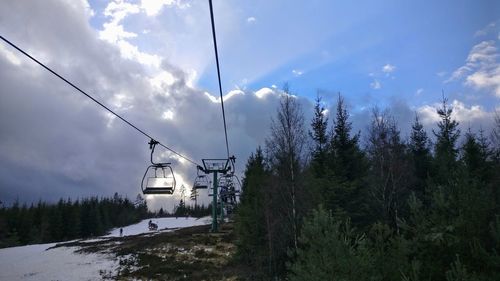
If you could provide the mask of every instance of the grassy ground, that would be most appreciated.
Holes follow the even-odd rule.
[[[55,247],[68,246],[79,246],[81,252],[95,252],[108,253],[116,256],[120,264],[118,272],[102,272],[103,278],[115,280],[246,280],[250,269],[234,261],[234,255],[236,251],[234,240],[233,226],[230,222],[222,226],[219,233],[209,233],[210,226],[199,226],[183,228],[173,232],[158,233],[152,236],[147,234],[117,238],[112,238],[100,241],[88,242],[80,241],[58,245]]]

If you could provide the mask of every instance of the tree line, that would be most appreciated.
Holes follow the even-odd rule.
[[[148,211],[146,202],[140,195],[133,201],[116,194],[111,198],[90,197],[74,201],[70,199],[65,200],[61,199],[55,204],[50,204],[40,201],[36,204],[32,204],[28,207],[25,203],[21,207],[17,200],[12,206],[0,208],[0,248],[39,243],[46,243],[104,235],[113,228],[133,224],[152,215]]]
[[[211,204],[205,206],[204,204],[200,205],[196,203],[193,205],[186,205],[185,201],[181,198],[178,205],[174,206],[174,208],[172,212],[165,211],[162,206],[156,213],[156,217],[196,217],[198,218],[211,215],[211,209]]]
[[[343,97],[339,94],[336,109],[330,122],[320,97],[316,101],[313,118],[308,129],[299,101],[285,89],[276,114],[271,121],[271,131],[263,148],[259,147],[248,159],[242,189],[241,203],[238,210],[236,224],[238,252],[237,258],[254,269],[251,277],[255,279],[322,280],[498,280],[500,272],[500,116],[496,116],[494,130],[490,133],[459,130],[459,123],[452,118],[453,109],[444,97],[441,106],[435,110],[439,118],[436,129],[429,135],[416,114],[409,139],[404,139],[395,119],[388,110],[372,109],[370,125],[364,133],[353,132],[349,113]]]

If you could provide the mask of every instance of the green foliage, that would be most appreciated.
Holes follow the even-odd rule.
[[[367,191],[364,179],[367,168],[365,156],[359,146],[359,134],[351,135],[352,125],[349,119],[349,115],[343,97],[339,94],[337,102],[336,113],[336,117],[333,122],[333,130],[327,152],[326,171],[322,178],[327,180],[322,182],[324,188],[321,192],[321,195],[324,199],[323,203],[326,208],[332,210],[339,216],[350,216],[355,226],[366,226],[367,222],[368,214],[366,198],[367,198]]]
[[[312,131],[309,131],[309,135],[313,140],[312,163],[313,169],[316,176],[320,176],[324,175],[325,167],[327,146],[329,138],[327,131],[328,122],[328,118],[325,116],[326,110],[321,102],[321,97],[317,96],[316,103],[314,109],[314,116],[311,122],[311,127]]]
[[[270,262],[268,234],[267,225],[263,222],[266,222],[265,204],[266,196],[266,179],[269,175],[265,168],[264,157],[259,147],[256,152],[250,156],[246,166],[245,176],[243,181],[242,192],[238,209],[235,229],[238,237],[237,244],[238,248],[237,255],[239,259],[257,269],[256,273],[262,272],[266,274],[270,272]]]
[[[456,160],[458,155],[457,142],[460,135],[460,131],[458,128],[459,123],[451,117],[453,110],[447,103],[447,99],[443,97],[442,103],[442,107],[437,109],[437,113],[440,119],[438,123],[438,131],[433,131],[436,138],[435,149],[435,156],[434,167],[436,170],[435,181],[439,183],[445,183],[445,180],[449,178],[450,173],[457,173],[457,165]]]
[[[415,120],[412,126],[412,129],[408,146],[410,151],[415,183],[411,189],[416,193],[419,198],[423,198],[425,195],[425,190],[427,179],[429,178],[431,171],[431,164],[432,156],[430,150],[430,141],[425,130],[419,119],[417,114]]]
[[[323,117],[323,109],[318,98],[310,135],[315,144],[310,156],[311,161],[300,170],[297,162],[290,162],[290,153],[274,153],[287,151],[290,147],[279,140],[286,140],[285,130],[275,130],[273,146],[267,145],[269,161],[259,160],[259,173],[248,165],[241,209],[236,220],[239,238],[238,249],[240,257],[256,269],[254,279],[325,280],[360,280],[449,281],[453,280],[482,281],[498,280],[500,273],[500,179],[500,137],[500,117],[496,119],[496,125],[490,143],[481,130],[478,135],[467,132],[460,147],[458,143],[460,134],[458,123],[452,119],[452,110],[444,99],[441,107],[437,109],[440,120],[434,133],[434,149],[431,153],[431,142],[417,116],[408,143],[402,140],[396,121],[385,112],[375,111],[366,139],[367,144],[363,151],[359,146],[360,134],[352,135],[349,116],[343,100],[340,96],[331,134],[324,134],[327,119]],[[289,192],[292,181],[297,188],[296,204],[292,205]],[[297,244],[292,243],[296,229],[300,235]],[[290,227],[292,221],[300,224],[295,230]],[[313,211],[311,207],[319,204],[325,206]],[[294,182],[289,179],[292,174],[298,176]],[[324,136],[329,136],[327,144],[323,144]],[[256,163],[254,154],[248,163]],[[282,271],[285,263],[287,272]]]
[[[112,199],[106,198],[99,199],[96,197],[86,198],[80,201],[73,201],[60,199],[57,204],[51,205],[40,201],[37,205],[19,207],[19,203],[15,202],[10,208],[0,208],[0,247],[9,247],[37,243],[46,243],[102,235],[112,228],[131,224],[145,218],[149,215],[145,201],[141,201],[137,206],[126,198],[124,199],[117,194]]]
[[[321,207],[317,210],[314,210],[312,216],[307,220],[304,223],[299,241],[300,245],[296,252],[290,255],[297,256],[293,263],[289,264],[289,280],[297,281],[302,280],[370,280],[371,274],[370,266],[372,262],[371,257],[366,250],[366,242],[363,236],[356,235],[349,222],[336,221],[331,213]]]
[[[484,182],[488,179],[491,165],[488,161],[490,157],[490,152],[488,147],[488,143],[484,136],[483,132],[481,131],[479,136],[477,136],[473,133],[469,130],[465,135],[465,140],[462,147],[462,157],[461,159],[467,173],[470,178]]]

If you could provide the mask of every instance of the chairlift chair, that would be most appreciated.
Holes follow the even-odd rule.
[[[210,182],[206,174],[200,174],[200,169],[198,169],[198,173],[196,178],[195,179],[193,184],[193,188],[194,190],[201,189],[206,189],[210,186]]]
[[[158,142],[152,139],[149,143],[151,151],[151,165],[148,166],[144,175],[141,183],[141,187],[143,194],[170,195],[174,193],[176,185],[176,180],[170,163],[154,163],[153,158],[154,149]]]
[[[222,200],[226,203],[236,204],[237,200],[236,201],[236,196],[239,195],[240,190],[241,188],[241,184],[238,177],[232,173],[224,175],[219,179],[218,185],[220,188],[220,194],[221,200]]]

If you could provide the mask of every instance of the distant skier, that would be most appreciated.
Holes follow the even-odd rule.
[[[120,237],[124,236],[123,235],[123,228],[120,228]]]

